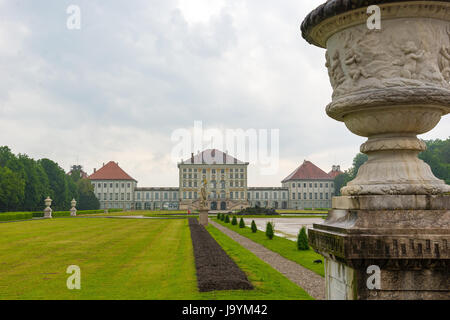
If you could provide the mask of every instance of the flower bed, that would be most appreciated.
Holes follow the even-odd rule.
[[[189,224],[194,252],[198,287],[200,292],[220,290],[252,290],[253,287],[246,275],[226,253],[218,243],[214,239],[203,226],[201,226],[195,218],[189,218]]]

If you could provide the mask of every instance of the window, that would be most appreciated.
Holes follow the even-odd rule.
[[[189,172],[192,172],[192,168],[189,168]]]
[[[215,174],[216,173],[216,169],[212,169],[212,174]]]
[[[121,199],[122,201],[125,200],[125,194],[123,193],[121,193]]]
[[[117,193],[115,193],[115,200],[118,201],[119,199],[119,194]],[[138,192],[138,199],[140,195]]]
[[[189,199],[192,199],[192,193],[193,192],[189,191]]]
[[[239,193],[237,192],[235,192],[235,198],[238,199],[239,197]]]
[[[244,179],[244,174],[241,174],[240,177],[242,179]]]
[[[302,199],[301,198],[301,193],[298,193],[298,200]]]
[[[147,200],[150,199],[150,194],[148,191],[146,194],[146,198]]]
[[[233,199],[233,192],[230,192],[230,199]]]
[[[194,181],[194,187],[197,187],[197,181]]]
[[[104,188],[107,188],[107,184],[105,182],[104,184]]]
[[[197,199],[197,192],[194,192],[194,199]]]
[[[101,196],[101,192],[100,194],[99,192],[97,197],[100,201]]]
[[[186,179],[186,174],[183,174],[183,178]]]
[[[265,192],[265,199],[268,199],[268,192]]]
[[[192,182],[190,180],[188,183],[189,188],[190,187],[192,187]]]
[[[184,191],[183,194],[183,199],[186,199],[186,191]]]
[[[250,195],[251,195],[249,191],[247,194],[248,199],[252,198],[251,197]]]
[[[328,183],[327,184],[326,182],[325,187],[328,188]]]
[[[98,184],[98,188],[101,188],[101,184],[99,182]]]
[[[110,199],[108,200],[112,201],[113,199],[113,193],[110,193]]]
[[[321,193],[319,194],[321,201],[323,198],[323,193]]]
[[[242,168],[241,167],[240,172],[244,172],[244,169]]]
[[[328,199],[328,193],[325,193],[325,199]]]
[[[122,183],[121,186],[121,188],[124,188],[124,183]]]
[[[285,199],[286,199],[286,194],[284,191],[282,194],[282,198]]]
[[[275,191],[273,195],[275,200],[276,198],[277,200],[277,193]]]
[[[107,193],[104,193],[104,200],[107,200]]]
[[[178,195],[177,193],[173,193],[173,199],[177,199]]]
[[[317,193],[314,193],[314,199],[317,200]]]
[[[309,188],[312,188],[312,183],[309,183]]]
[[[130,200],[130,193],[127,193],[127,200]]]
[[[255,198],[258,199],[259,199],[259,192],[256,192],[255,194]]]
[[[206,169],[203,169],[202,172],[204,174],[206,174]]]
[[[184,167],[183,172],[186,172],[186,168],[185,169]]]
[[[223,174],[224,173],[224,169],[221,169],[221,173]]]
[[[307,198],[307,194],[305,193],[303,193],[303,199],[306,200]]]
[[[194,175],[194,179],[197,179],[197,174],[195,173]]]
[[[116,183],[116,187],[118,190],[119,187],[119,183]]]
[[[295,199],[295,193],[292,193],[292,199]]]
[[[312,200],[312,193],[309,193],[309,199]]]
[[[241,192],[240,195],[241,195],[241,199],[244,199],[244,192]]]
[[[320,183],[320,188],[322,188],[322,183]]]
[[[300,182],[299,184],[298,182],[297,187],[300,188],[301,186]]]
[[[164,194],[164,199],[167,200],[168,198],[168,194],[166,191]]]
[[[305,182],[304,184],[304,188],[306,188],[307,184]]]
[[[110,188],[113,188],[113,183],[110,183]]]
[[[192,179],[192,174],[189,174],[188,177],[190,179]]]
[[[233,187],[233,181],[230,181],[230,187]]]
[[[292,187],[295,188],[295,183],[292,183]]]
[[[315,182],[314,187],[317,188],[317,183],[316,184]]]
[[[155,193],[155,199],[158,200],[159,200],[159,193]]]
[[[183,181],[183,187],[186,187],[186,181]]]

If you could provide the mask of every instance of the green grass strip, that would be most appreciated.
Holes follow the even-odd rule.
[[[278,253],[285,258],[295,262],[312,271],[324,277],[324,264],[314,264],[313,261],[319,259],[323,260],[323,257],[312,250],[312,249],[301,251],[297,249],[297,243],[295,242],[275,235],[271,241],[266,237],[265,233],[259,230],[255,233],[252,233],[250,227],[243,228],[239,228],[239,226],[234,226],[230,224],[214,219],[214,221],[252,240],[253,241],[262,245],[268,249]]]

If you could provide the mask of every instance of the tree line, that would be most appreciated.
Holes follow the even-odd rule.
[[[33,159],[24,154],[14,155],[6,145],[0,148],[0,212],[27,211],[40,211],[44,209],[44,200],[48,196],[53,200],[52,204],[52,208],[58,211],[69,210],[71,206],[70,203],[74,197],[77,201],[77,209],[82,210],[92,210],[99,209],[100,205],[93,191],[93,187],[89,180],[81,178],[81,167],[74,166],[70,174],[66,174],[64,170],[55,162],[46,158],[38,160]]]
[[[419,158],[421,159],[429,165],[433,173],[436,177],[445,181],[445,183],[450,184],[450,137],[445,140],[438,139],[434,140],[425,140],[427,149],[419,154]],[[335,191],[335,195],[340,195],[340,189],[348,184],[347,183],[356,177],[359,167],[368,160],[368,156],[362,153],[358,153],[353,160],[352,167],[335,177],[334,181]]]

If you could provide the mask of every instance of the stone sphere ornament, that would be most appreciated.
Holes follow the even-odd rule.
[[[368,161],[361,166],[355,179],[340,191],[345,196],[370,195],[439,195],[450,191],[450,186],[433,175],[429,166],[416,156],[427,148],[425,143],[417,138],[418,134],[426,133],[435,127],[443,116],[450,112],[450,0],[433,1],[345,0],[329,0],[310,13],[301,24],[302,36],[312,44],[326,49],[325,59],[333,92],[331,102],[325,109],[331,118],[344,122],[347,128],[354,134],[368,138],[359,150],[368,155]],[[370,17],[367,8],[372,5],[378,6],[380,15],[380,29],[369,28],[367,21]]]

